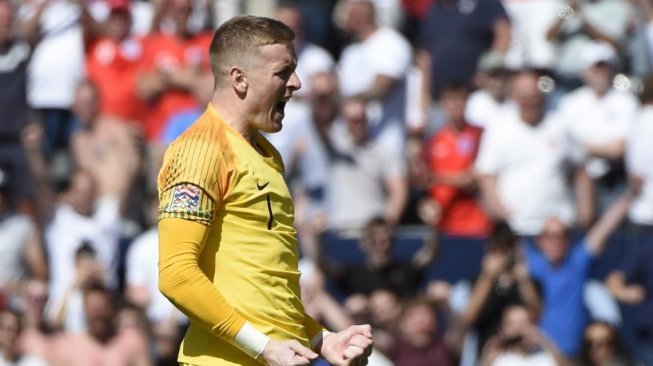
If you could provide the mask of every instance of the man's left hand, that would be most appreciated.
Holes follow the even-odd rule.
[[[323,358],[331,364],[335,366],[366,366],[368,358],[372,351],[373,339],[370,325],[353,325],[340,332],[326,335],[322,342],[320,352]]]

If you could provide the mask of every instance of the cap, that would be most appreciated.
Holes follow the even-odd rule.
[[[617,54],[614,48],[610,44],[603,42],[592,42],[584,47],[583,53],[581,59],[583,63],[583,69],[587,69],[597,64],[602,63],[606,63],[610,65],[615,65],[617,62]]]
[[[504,61],[504,57],[501,53],[494,51],[489,51],[482,54],[479,59],[477,66],[477,71],[483,73],[490,74],[495,72],[502,71],[506,70],[506,66]]]
[[[129,11],[130,9],[131,4],[131,0],[109,0],[107,1],[109,8],[110,12],[125,11]]]

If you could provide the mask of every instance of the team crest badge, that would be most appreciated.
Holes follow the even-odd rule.
[[[186,211],[197,212],[199,209],[199,204],[202,192],[200,188],[190,184],[183,184],[176,186],[173,190],[173,195],[172,200],[170,206],[170,211]]]

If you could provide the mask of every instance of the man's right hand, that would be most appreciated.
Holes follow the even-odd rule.
[[[263,351],[259,358],[265,361],[270,366],[287,366],[310,365],[311,361],[317,358],[318,354],[300,344],[297,340],[279,341],[270,340]]]

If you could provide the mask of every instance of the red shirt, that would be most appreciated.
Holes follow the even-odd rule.
[[[440,204],[442,211],[442,216],[438,226],[444,232],[452,235],[471,236],[484,236],[488,234],[490,229],[490,223],[489,219],[475,197],[461,189],[450,185],[436,184],[430,190],[430,196]],[[447,125],[428,142],[427,150],[430,170],[434,173],[443,175],[463,173],[471,169],[477,154],[482,130],[476,127],[467,125],[462,131],[458,131]]]
[[[152,72],[158,70],[168,70],[183,67],[196,66],[203,70],[210,70],[209,61],[209,46],[213,35],[209,33],[202,33],[189,39],[185,39],[175,36],[158,33],[150,36],[146,39],[145,53],[141,67],[141,72]],[[147,140],[154,140],[158,138],[162,128],[171,116],[181,111],[196,107],[198,102],[191,92],[179,89],[166,91],[148,105],[147,114],[144,120]]]
[[[86,67],[88,79],[94,83],[98,90],[100,97],[100,113],[118,117],[125,120],[139,121],[144,117],[145,105],[135,94],[136,73],[143,56],[143,45],[142,40],[132,36],[120,43],[105,37],[101,37],[90,42],[86,48]]]

